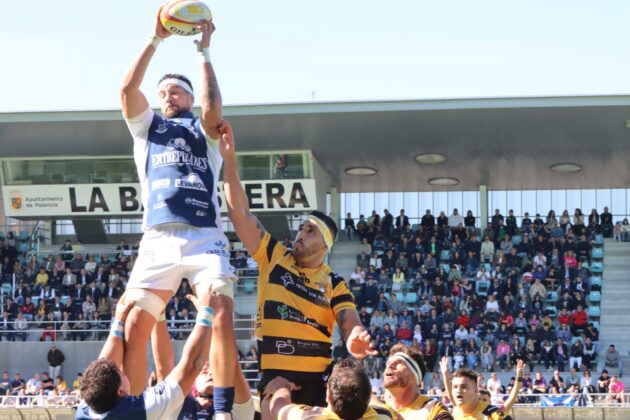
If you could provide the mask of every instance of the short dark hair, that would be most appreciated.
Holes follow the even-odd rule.
[[[356,420],[362,418],[366,411],[371,397],[371,385],[367,374],[363,366],[353,359],[344,359],[337,363],[334,367],[328,383],[328,387],[331,403],[332,410],[341,418],[348,420]]]
[[[491,397],[491,393],[486,389],[480,389],[479,392],[480,395],[485,395],[489,397]],[[512,379],[514,379],[513,377]]]
[[[169,73],[164,75],[163,75],[158,82],[158,86],[163,80],[170,79],[177,79],[182,81],[186,83],[190,86],[190,90],[194,92],[192,84],[190,80],[185,76],[180,74],[174,73]]]
[[[308,214],[318,218],[324,222],[329,229],[330,229],[333,240],[337,237],[338,229],[336,224],[333,219],[329,217],[329,216],[322,212],[317,210],[313,210]]]
[[[118,367],[111,361],[104,359],[99,359],[92,362],[85,370],[84,378],[80,387],[80,392],[87,405],[95,412],[99,414],[105,413],[113,409],[118,401],[118,391],[122,382],[121,373]]]
[[[454,372],[452,376],[453,378],[457,378],[458,377],[471,379],[475,384],[476,386],[478,378],[478,377],[476,373],[473,370],[464,368],[460,368]]]

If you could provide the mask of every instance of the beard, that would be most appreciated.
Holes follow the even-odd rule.
[[[409,385],[409,381],[403,378],[398,377],[394,376],[395,377],[386,377],[383,382],[383,386],[385,389],[394,388],[405,388]]]
[[[176,118],[183,113],[187,112],[189,110],[187,109],[183,109],[180,107],[176,105],[170,105],[169,107],[165,108],[163,112],[163,116],[168,119]]]

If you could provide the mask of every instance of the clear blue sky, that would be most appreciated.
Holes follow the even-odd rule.
[[[523,96],[630,94],[630,0],[514,0],[372,1],[218,0],[209,2],[217,28],[211,49],[225,104],[300,102],[315,100],[326,101]],[[0,33],[0,75],[4,83],[0,99],[0,111],[119,109],[118,89],[125,70],[150,34],[159,0],[113,0],[96,2],[88,0],[30,0],[20,20],[18,3],[4,8]],[[152,105],[158,105],[153,86],[164,72],[185,72],[198,86],[198,61],[190,37],[171,37],[159,48],[142,86]]]

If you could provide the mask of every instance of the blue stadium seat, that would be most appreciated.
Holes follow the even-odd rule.
[[[418,232],[420,227],[420,225],[418,224],[412,224],[411,229],[414,232]]]
[[[491,263],[488,263],[486,262],[481,264],[485,266],[487,272],[490,273],[492,271],[492,267]]]
[[[598,286],[601,291],[602,283],[602,277],[600,276],[592,276],[590,279],[590,284],[592,289],[594,286]]]
[[[597,246],[603,246],[604,244],[604,238],[602,234],[596,234],[594,244]]]
[[[256,281],[255,279],[247,278],[249,279],[244,279],[243,287],[243,291],[249,294],[251,294],[255,292],[256,288]]]
[[[512,242],[513,246],[517,246],[521,244],[522,242],[522,236],[520,235],[513,235],[512,238]]]
[[[0,288],[1,294],[6,295],[10,295],[11,293],[12,286],[8,283],[5,283],[0,286]]]
[[[595,274],[599,274],[603,273],[603,264],[600,262],[593,262],[590,268],[592,273]]]
[[[18,239],[21,241],[26,241],[29,239],[30,233],[27,231],[22,230],[19,232]]]
[[[489,287],[489,283],[487,282],[477,282],[475,286],[475,293],[479,295],[480,296],[487,296]]]
[[[18,245],[18,249],[19,253],[24,254],[28,252],[30,248],[29,244],[27,243],[19,243]]]
[[[439,264],[441,265],[439,266],[443,267],[446,273],[450,273],[450,265],[446,263]]]
[[[440,253],[440,261],[449,261],[450,259],[450,251],[448,250],[442,250]]]
[[[398,301],[401,302],[403,302],[404,297],[403,293],[399,292],[397,292],[396,294],[395,292]]]
[[[595,303],[599,304],[600,301],[601,303],[601,295],[599,291],[591,291],[589,294],[588,298],[590,303]]]
[[[588,312],[589,318],[599,318],[601,314],[601,311],[599,306],[591,306],[588,308]]]
[[[0,231],[0,240],[4,240],[5,239],[5,235],[4,232]]]
[[[546,298],[547,304],[551,304],[551,305],[555,304],[558,300],[558,293],[555,291],[548,291],[547,294]]]
[[[595,247],[597,248],[593,248],[591,252],[591,257],[594,259],[602,259],[603,257],[603,248],[599,247]]]
[[[404,297],[404,301],[402,301],[406,304],[410,304],[415,305],[417,300],[417,293],[413,292],[408,292]]]
[[[550,306],[552,305],[545,307],[545,313],[551,318],[556,318],[557,316],[557,308],[554,306]]]

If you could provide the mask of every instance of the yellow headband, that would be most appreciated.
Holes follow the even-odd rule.
[[[334,238],[333,238],[329,228],[324,221],[313,215],[309,215],[306,220],[307,220],[315,224],[322,235],[325,243],[329,251],[331,250],[334,242]]]

